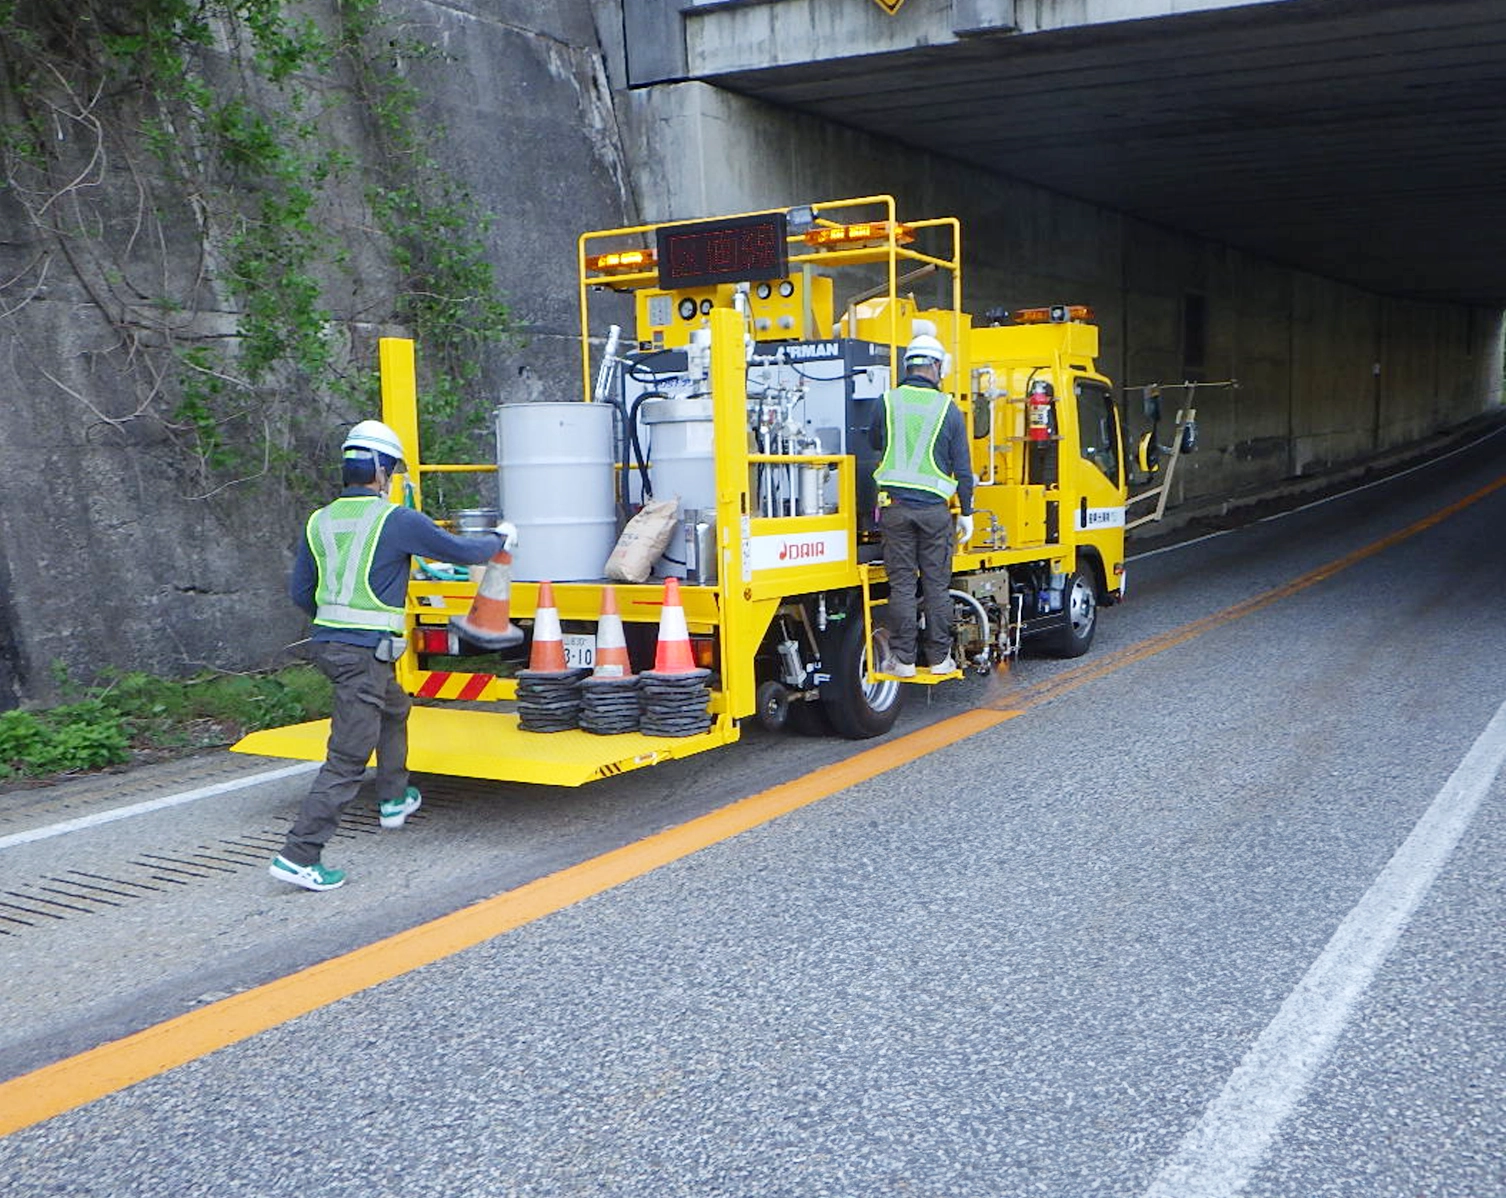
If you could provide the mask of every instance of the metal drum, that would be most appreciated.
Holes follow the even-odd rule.
[[[716,506],[715,444],[712,401],[708,398],[651,400],[643,404],[638,418],[650,429],[648,454],[654,497],[660,500],[678,496],[680,514],[666,551],[653,570],[660,576],[687,577],[687,563],[710,555],[711,560],[702,564],[695,581],[710,581],[714,576],[714,555],[696,554],[694,545],[686,547],[685,513],[696,512],[702,522],[714,521]]]
[[[563,581],[600,579],[617,538],[612,439],[614,409],[606,403],[544,402],[501,405],[496,411],[499,494],[503,517],[517,527],[519,538],[512,569],[513,579]]]

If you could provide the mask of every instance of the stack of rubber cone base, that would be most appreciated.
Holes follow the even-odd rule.
[[[640,690],[642,703],[641,732],[650,735],[680,737],[699,734],[709,730],[711,718],[709,710],[710,690],[707,684],[711,671],[695,666],[683,609],[680,602],[677,579],[672,576],[666,580],[654,669],[641,675]]]
[[[700,669],[687,674],[666,675],[653,671],[645,672],[640,679],[642,714],[639,725],[640,731],[648,735],[678,737],[695,735],[708,731],[711,721],[709,708],[710,692],[707,682],[711,671]]]
[[[581,702],[579,724],[582,730],[603,736],[638,732],[640,720],[639,678],[632,673],[614,589],[609,585],[603,591],[601,613],[597,628],[595,651],[595,673],[580,682]]]
[[[582,671],[573,670],[561,675],[542,677],[525,670],[517,675],[517,710],[520,728],[525,731],[544,733],[567,731],[579,727],[582,702],[580,687]]]
[[[579,727],[585,731],[600,735],[613,735],[635,732],[640,729],[641,705],[638,675],[619,678],[592,676],[580,680]]]
[[[545,580],[540,586],[533,628],[533,641],[528,668],[516,674],[518,723],[522,730],[545,733],[571,730],[578,727],[581,702],[579,684],[584,671],[569,668],[565,661],[561,629],[551,583]]]

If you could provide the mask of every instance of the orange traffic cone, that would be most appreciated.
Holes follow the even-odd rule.
[[[633,676],[625,639],[623,626],[618,610],[615,588],[609,584],[603,589],[601,610],[595,638],[594,678],[629,678]]]
[[[698,668],[692,652],[684,611],[680,601],[678,579],[671,575],[666,578],[664,596],[653,672],[657,674],[682,674],[696,672]]]
[[[668,576],[666,580],[654,669],[640,676],[641,706],[639,730],[649,736],[683,737],[704,734],[710,726],[709,670],[696,666],[676,577]]]
[[[533,637],[528,670],[532,672],[566,672],[568,668],[565,657],[560,623],[551,582],[544,581],[539,584],[539,591],[533,627]]]
[[[486,566],[477,593],[467,614],[451,618],[450,625],[463,638],[485,649],[497,650],[523,643],[524,632],[510,622],[510,585],[511,555],[503,550],[497,553]]]

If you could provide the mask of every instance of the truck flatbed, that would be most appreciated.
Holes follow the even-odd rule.
[[[517,714],[511,712],[415,706],[409,718],[409,769],[415,772],[571,787],[715,748],[738,738],[738,728],[725,721],[714,721],[708,732],[686,737],[666,737],[641,734],[598,735],[578,730],[553,733],[527,732],[519,727]],[[327,719],[250,733],[232,747],[237,752],[296,760],[323,761],[331,724]]]

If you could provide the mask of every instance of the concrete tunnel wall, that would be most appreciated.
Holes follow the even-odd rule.
[[[499,401],[576,398],[580,380],[574,292],[576,237],[584,229],[890,191],[909,214],[958,216],[964,223],[969,310],[1067,299],[1093,304],[1104,330],[1103,370],[1123,386],[1181,379],[1181,304],[1189,291],[1207,297],[1207,379],[1238,377],[1242,389],[1199,398],[1204,447],[1182,476],[1185,498],[1212,497],[1364,456],[1462,422],[1499,402],[1501,313],[1390,301],[1149,226],[1050,193],[692,83],[629,92],[622,86],[622,0],[567,0],[545,7],[519,0],[393,0],[392,13],[451,56],[410,67],[431,108],[438,155],[483,208],[503,215],[486,236],[500,287],[520,319],[527,344],[483,362],[486,392]],[[11,412],[0,426],[0,707],[59,698],[54,666],[87,683],[106,667],[184,674],[206,667],[245,670],[280,661],[307,626],[282,589],[305,509],[293,500],[228,489],[203,497],[180,477],[157,426],[129,419],[138,401],[109,365],[116,338],[84,292],[57,277],[0,323],[0,371]],[[370,367],[376,334],[402,332],[362,322],[382,290],[374,259],[349,291],[329,296],[337,319],[351,321],[353,362]],[[13,219],[12,272],[37,256],[22,220]],[[136,210],[130,187],[118,199],[123,220]],[[329,438],[354,414],[328,413]],[[233,312],[204,312],[231,327]],[[352,132],[352,154],[368,152]]]
[[[1503,322],[1500,311],[1386,298],[1055,194],[1047,188],[1009,179],[697,83],[680,83],[617,94],[629,166],[645,219],[678,218],[880,193],[895,194],[902,217],[958,216],[963,226],[965,307],[976,316],[988,308],[1077,301],[1094,307],[1103,337],[1099,367],[1122,388],[1185,382],[1184,305],[1188,296],[1200,297],[1206,312],[1205,353],[1194,380],[1237,380],[1239,387],[1198,389],[1200,451],[1181,466],[1176,500],[1209,499],[1354,463],[1467,421],[1501,402]],[[1144,427],[1135,390],[1126,404],[1132,433]],[[1187,392],[1167,386],[1162,405],[1168,418]]]

